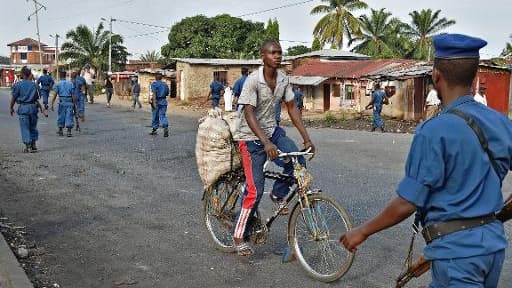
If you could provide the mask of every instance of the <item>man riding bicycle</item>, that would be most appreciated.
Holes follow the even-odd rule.
[[[255,252],[245,240],[248,236],[254,215],[263,194],[265,178],[263,170],[264,163],[268,160],[275,160],[278,155],[278,149],[283,152],[299,151],[293,140],[287,137],[285,131],[276,125],[275,106],[279,101],[284,101],[292,122],[301,135],[304,141],[304,147],[314,153],[315,148],[301,120],[300,113],[295,104],[292,87],[287,76],[278,70],[282,57],[282,49],[279,43],[275,41],[267,41],[262,46],[260,52],[264,65],[248,76],[237,104],[242,105],[241,116],[241,122],[236,134],[242,157],[242,162],[247,181],[242,200],[242,208],[235,220],[233,233],[234,245],[239,256],[250,256]],[[278,204],[282,203],[290,190],[290,184],[277,180],[270,195],[271,199]],[[276,160],[276,164],[284,168],[284,173],[289,174],[293,173],[292,163],[286,163]],[[300,159],[302,165],[305,159]]]

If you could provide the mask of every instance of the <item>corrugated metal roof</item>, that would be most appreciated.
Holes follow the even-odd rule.
[[[34,46],[39,45],[39,42],[37,40],[30,38],[27,37],[27,38],[22,39],[12,43],[7,44],[7,46],[30,46],[28,45]],[[48,45],[41,42],[41,46],[48,46]]]
[[[316,86],[328,79],[327,77],[313,76],[289,76],[290,82],[291,83],[297,85],[312,86]]]
[[[194,64],[199,65],[199,64],[208,65],[260,65],[263,63],[260,59],[254,60],[232,59],[216,59],[194,58],[173,58],[173,60],[190,64]]]
[[[292,75],[299,76],[318,76],[332,78],[336,78],[353,79],[360,78],[375,71],[385,70],[387,67],[401,65],[406,65],[406,63],[415,62],[411,60],[395,59],[377,59],[375,60],[353,60],[331,61],[316,61],[307,63],[298,67],[292,71]]]
[[[324,49],[322,50],[314,51],[307,53],[299,55],[293,56],[289,56],[284,59],[289,60],[291,60],[300,58],[311,57],[316,57],[332,59],[334,58],[337,59],[348,59],[346,60],[353,59],[351,60],[358,59],[370,59],[371,57],[366,55],[338,49]]]

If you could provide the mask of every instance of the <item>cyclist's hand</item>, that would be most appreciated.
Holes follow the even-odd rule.
[[[310,141],[306,141],[304,144],[304,146],[305,150],[306,150],[310,149],[310,153],[313,153],[314,154],[316,151],[315,145]],[[314,158],[314,155],[312,155],[310,158],[310,160]]]
[[[278,155],[278,150],[276,146],[276,145],[269,141],[268,143],[264,144],[264,149],[267,155],[268,160],[272,160],[276,159],[279,154]]]
[[[340,244],[341,244],[348,250],[352,253],[354,253],[357,251],[357,247],[367,239],[369,237],[364,233],[363,233],[362,229],[358,227],[349,231],[345,234],[340,237]]]

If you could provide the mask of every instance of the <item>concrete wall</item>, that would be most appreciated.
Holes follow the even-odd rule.
[[[151,83],[155,81],[155,74],[147,73],[140,72],[138,75],[138,81],[140,85],[141,90],[140,95],[140,99],[142,103],[142,101],[145,103],[149,103],[150,91],[150,89]],[[161,79],[170,87],[172,80],[171,78],[165,76]]]
[[[227,71],[227,85],[233,87],[234,83],[241,75],[241,67],[248,67],[251,72],[257,69],[260,65],[236,65],[222,66],[200,65],[193,65],[179,61],[176,66],[177,92],[178,97],[182,100],[186,100],[190,98],[206,98],[209,92],[210,88],[209,89],[210,84],[213,80],[213,75],[215,71]]]

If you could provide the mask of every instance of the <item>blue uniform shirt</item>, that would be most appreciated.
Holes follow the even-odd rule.
[[[299,108],[303,108],[303,95],[300,91],[296,90],[295,92],[294,90],[294,99],[297,107]]]
[[[374,106],[381,106],[383,105],[383,101],[385,97],[385,92],[381,90],[377,90],[372,93],[372,97],[374,98],[373,103]]]
[[[167,105],[167,101],[166,98],[169,94],[170,91],[168,85],[162,81],[160,80],[156,80],[158,81],[154,81],[151,85],[151,90],[153,93],[154,97],[156,97],[157,101],[157,105]]]
[[[51,87],[54,85],[54,81],[52,77],[51,76],[47,74],[43,74],[43,75],[39,77],[37,81],[37,85],[41,85],[41,90],[50,91]]]
[[[12,95],[16,103],[30,103],[34,102],[38,99],[38,95],[36,89],[37,89],[36,85],[33,81],[27,80],[23,80],[14,84],[13,88],[12,89]]]
[[[397,192],[400,197],[414,204],[421,213],[424,227],[433,223],[455,219],[477,217],[497,212],[502,208],[503,202],[501,187],[503,179],[512,167],[512,122],[505,116],[474,101],[471,96],[464,96],[451,103],[436,117],[419,125],[412,143],[405,168],[405,176],[398,187]],[[432,241],[424,250],[426,257],[431,260],[470,257],[489,254],[503,249],[507,246],[502,223],[496,221],[486,225],[449,234]],[[499,167],[499,177],[494,171],[487,156],[473,131],[462,118],[445,112],[453,107],[470,115],[475,119],[486,135]]]
[[[83,96],[82,90],[81,90],[86,84],[86,83],[85,79],[81,76],[77,76],[75,79],[71,80],[74,86],[74,95],[81,95]]]
[[[224,88],[223,84],[218,81],[214,80],[210,85],[211,92],[212,94],[212,98],[220,98],[220,94],[221,92]]]
[[[241,94],[242,92],[243,86],[248,76],[244,75],[242,76],[236,80],[234,86],[233,90],[234,96],[238,98]]]
[[[61,80],[55,85],[54,89],[58,96],[62,98],[63,97],[70,97],[73,95],[75,95],[74,92],[75,87],[73,83],[73,82],[66,80]]]

